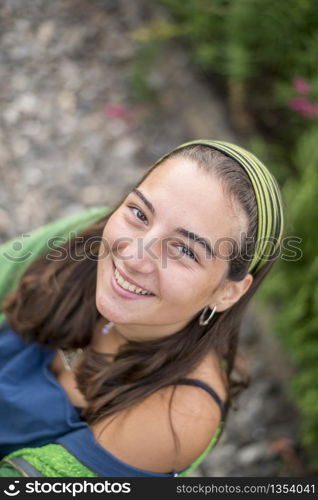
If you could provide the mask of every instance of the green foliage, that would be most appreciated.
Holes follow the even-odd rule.
[[[295,67],[299,67],[299,62],[304,60],[303,56],[299,57],[304,47],[304,42],[311,33],[308,23],[308,16],[316,13],[316,6],[315,2],[299,0],[292,0],[281,2],[274,0],[233,0],[231,4],[230,14],[225,26],[225,37],[233,45],[238,45],[245,56],[248,63],[244,76],[246,78],[262,74],[280,78],[293,78]],[[235,54],[228,50],[228,60],[230,61],[235,58]],[[236,76],[229,73],[232,78]]]
[[[270,165],[271,172],[272,172],[277,180],[279,185],[283,185],[290,176],[291,170],[291,166],[289,162],[284,161],[281,154],[280,145],[276,143],[271,144],[270,149],[268,146],[268,142],[262,135],[255,133],[249,138],[248,145],[248,149],[252,152],[258,157],[262,159],[262,162],[266,165]]]
[[[162,0],[161,2],[169,7],[186,36],[193,46],[196,54],[200,53],[203,46],[203,52],[211,51],[210,63],[216,65],[215,69],[231,78],[245,79],[266,74],[272,78],[291,79],[297,72],[305,77],[315,74],[318,57],[317,31],[318,21],[318,10],[315,0],[288,0],[284,2],[272,0],[208,0]],[[243,61],[243,68],[239,67]]]
[[[261,291],[261,298],[276,304],[279,313],[276,318],[275,325],[278,334],[288,351],[296,369],[296,373],[291,382],[291,392],[297,404],[302,415],[302,429],[303,443],[311,452],[312,460],[311,465],[318,470],[318,363],[318,286],[318,233],[315,229],[318,217],[317,201],[318,185],[318,125],[312,125],[311,130],[303,134],[299,139],[295,154],[295,159],[301,173],[299,178],[290,179],[285,188],[285,202],[288,209],[286,236],[294,239],[293,246],[298,248],[296,255],[292,256],[290,244],[285,241],[280,260],[275,266],[271,276],[265,281]]]
[[[146,44],[141,44],[139,50],[129,77],[130,100],[136,102],[156,101],[157,97],[156,89],[151,84],[149,80],[149,75],[158,54],[158,47],[153,43],[148,43]]]
[[[301,116],[295,111],[289,109],[289,100],[296,95],[293,85],[293,78],[302,77],[309,81],[313,89],[312,96],[318,102],[318,77],[317,72],[318,50],[318,15],[317,2],[313,0],[288,0],[281,2],[273,0],[185,0],[160,0],[163,4],[169,7],[179,27],[179,37],[192,47],[195,62],[205,70],[221,76],[228,89],[230,103],[235,99],[236,105],[232,113],[248,112],[257,126],[268,136],[276,139],[276,149],[275,156],[279,162],[283,163],[285,178],[292,174],[296,165],[288,154],[297,139],[299,129],[310,128],[310,118]],[[237,83],[240,83],[239,98],[237,90]]]
[[[151,80],[151,72],[156,66],[160,53],[161,46],[168,40],[183,34],[183,28],[175,23],[171,22],[166,19],[158,17],[149,22],[148,24],[130,33],[130,37],[137,45],[136,50],[136,54],[130,74],[129,79],[130,100],[137,102],[144,102],[149,101],[156,102],[158,97],[157,89]]]

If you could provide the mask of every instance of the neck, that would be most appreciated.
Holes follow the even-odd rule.
[[[112,323],[106,323],[106,319],[102,317],[98,322],[94,331],[91,343],[91,346],[96,350],[105,354],[116,354],[120,346],[126,343],[128,340],[124,335],[119,332],[116,326]]]
[[[116,325],[112,323],[112,325],[110,329],[110,331],[112,331],[114,335],[118,340],[120,343],[120,344],[128,342],[128,340],[126,336],[121,333]]]
[[[184,328],[188,323],[188,321],[183,322],[166,325],[148,325],[126,324],[114,324],[111,330],[117,338],[120,343],[124,343],[130,341],[143,342],[153,340],[157,340],[167,336],[170,336]]]

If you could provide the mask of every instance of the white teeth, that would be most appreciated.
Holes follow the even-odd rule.
[[[117,270],[116,268],[115,270],[115,276],[116,280],[122,288],[123,288],[137,294],[146,295],[152,295],[151,293],[144,290],[140,288],[133,285],[125,280],[124,279]]]

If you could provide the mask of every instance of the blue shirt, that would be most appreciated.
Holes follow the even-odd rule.
[[[78,459],[89,468],[104,477],[127,477],[142,476],[161,477],[174,476],[173,472],[165,474],[149,472],[129,465],[123,462],[103,448],[96,440],[86,421],[81,418],[79,410],[72,405],[65,390],[58,382],[54,374],[50,369],[50,365],[55,355],[55,350],[36,342],[27,343],[4,322],[0,327],[0,459],[11,452],[23,448],[41,446],[52,443],[62,444],[66,448]]]

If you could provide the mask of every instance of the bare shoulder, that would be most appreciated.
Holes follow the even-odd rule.
[[[127,464],[150,472],[161,473],[166,473],[174,470],[179,471],[187,467],[199,457],[207,447],[220,424],[221,416],[220,409],[209,393],[194,386],[180,385],[166,387],[147,397],[141,402],[126,410],[119,412],[113,421],[111,417],[91,426],[96,438],[105,449]],[[216,360],[213,358],[205,361],[202,365],[188,376],[199,378],[213,387],[222,399],[226,396],[226,390],[222,385],[222,380],[218,372]],[[180,446],[179,452],[176,447],[171,424]]]
[[[188,376],[188,377],[200,379],[211,387],[225,403],[228,397],[228,384],[225,372],[222,366],[219,358],[215,352],[211,350],[204,358],[197,368],[194,369]]]

